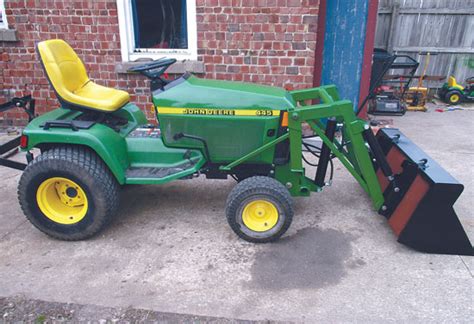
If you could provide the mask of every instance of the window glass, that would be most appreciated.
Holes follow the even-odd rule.
[[[117,0],[117,4],[121,45],[122,58],[124,62],[129,61],[133,61],[144,58],[154,59],[158,59],[165,56],[182,60],[197,60],[197,33],[196,10],[196,0]]]
[[[135,44],[135,51],[139,52],[144,49],[188,49],[187,25],[186,4],[186,0],[163,0],[159,1],[153,0],[132,0],[132,9]]]
[[[7,22],[6,19],[4,3],[4,0],[0,0],[0,29],[4,29],[8,28]]]

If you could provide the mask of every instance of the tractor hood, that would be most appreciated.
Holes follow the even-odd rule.
[[[281,88],[238,82],[202,79],[189,74],[186,74],[181,77],[171,82],[162,89],[153,91],[153,102],[156,107],[185,108],[231,109],[248,110],[286,110],[290,107],[294,107],[294,102],[288,91]]]

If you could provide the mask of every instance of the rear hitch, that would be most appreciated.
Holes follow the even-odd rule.
[[[22,163],[14,161],[8,159],[9,152],[17,152],[13,150],[18,150],[18,147],[25,148],[25,144],[22,140],[22,138],[24,142],[24,136],[18,136],[3,144],[0,147],[0,166],[3,166],[23,171],[26,168],[27,164]],[[28,116],[28,120],[30,121],[35,118],[35,100],[30,96],[32,95],[28,95],[20,98],[14,98],[10,101],[2,104],[0,104],[0,113],[16,108],[21,108]],[[28,163],[32,161],[32,154],[28,152],[26,158]]]

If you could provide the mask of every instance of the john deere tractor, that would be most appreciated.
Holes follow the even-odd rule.
[[[466,85],[465,87],[457,83],[456,79],[452,76],[450,76],[447,82],[443,85],[441,89],[439,89],[438,94],[439,98],[449,104],[453,105],[458,104],[462,102],[467,102],[474,101],[474,77],[469,77],[471,78],[466,79]]]
[[[129,72],[140,73],[151,79],[151,97],[159,126],[150,125],[141,110],[129,100],[128,93],[96,84],[88,78],[84,65],[70,46],[62,40],[48,40],[38,44],[38,51],[47,76],[62,106],[33,119],[24,130],[20,142],[21,149],[26,152],[27,164],[9,165],[24,170],[19,183],[19,200],[24,214],[35,227],[52,237],[64,240],[81,240],[91,237],[105,227],[117,213],[120,187],[130,184],[164,184],[175,180],[192,179],[202,174],[209,179],[234,178],[238,182],[227,198],[225,214],[231,229],[244,240],[260,243],[278,240],[290,226],[294,211],[292,198],[322,191],[331,178],[333,159],[337,158],[369,196],[375,209],[386,218],[401,242],[421,251],[439,253],[472,254],[474,250],[452,207],[464,187],[460,184],[397,129],[382,129],[375,136],[366,121],[357,118],[351,102],[340,98],[335,86],[329,85],[316,88],[292,91],[261,85],[201,79],[187,73],[173,80],[167,80],[162,76],[175,59],[161,59],[132,68]],[[315,178],[308,178],[304,154],[318,157]],[[308,123],[322,144],[302,138],[302,123]],[[31,152],[35,147],[42,153],[34,157]],[[27,105],[18,98],[20,107]]]

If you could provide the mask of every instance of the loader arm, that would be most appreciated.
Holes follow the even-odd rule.
[[[290,151],[288,163],[281,165],[275,165],[274,177],[288,188],[292,196],[308,196],[311,191],[321,191],[326,184],[324,180],[327,164],[336,156],[369,196],[375,209],[386,218],[397,236],[399,242],[421,251],[435,253],[473,255],[472,246],[452,206],[464,188],[433,160],[396,129],[382,129],[375,137],[366,121],[356,117],[351,101],[340,100],[335,86],[330,86],[289,92],[296,105],[288,110],[288,132],[220,169],[227,171],[289,138]],[[302,123],[307,123],[323,143],[316,172],[316,179],[311,179],[306,176],[302,158],[303,134]],[[334,135],[336,128],[342,133],[340,141]]]
[[[371,198],[376,209],[380,209],[383,204],[384,200],[380,185],[377,179],[362,133],[370,129],[367,123],[355,116],[351,102],[347,100],[340,100],[335,85],[289,92],[296,105],[288,110],[288,132],[227,165],[221,167],[221,171],[228,171],[255,156],[273,147],[284,140],[289,139],[290,145],[290,155],[288,164],[275,167],[275,178],[287,186],[293,196],[307,196],[312,191],[320,191],[324,185],[315,183],[313,179],[306,177],[301,156],[303,140],[302,133],[302,123],[306,122],[322,140],[332,154],[334,154],[354,177]],[[344,129],[344,142],[349,143],[350,149],[346,149],[344,144],[334,138],[330,139],[325,133],[326,127],[322,121],[330,118]],[[306,101],[321,101],[314,105],[306,105]]]
[[[352,103],[347,100],[339,100],[335,85],[292,92],[292,96],[299,105],[295,108],[289,110],[289,121],[291,154],[290,163],[291,171],[304,174],[303,162],[301,158],[302,152],[302,123],[306,122],[330,150],[341,162],[367,193],[371,199],[375,208],[378,209],[382,206],[384,201],[382,192],[375,173],[370,156],[363,137],[363,132],[369,129],[368,124],[355,116]],[[322,120],[331,119],[343,128],[343,142],[350,143],[349,150],[345,149],[344,145],[335,138],[331,140],[325,133],[326,127]],[[315,105],[306,105],[305,102],[310,100],[323,102]]]

